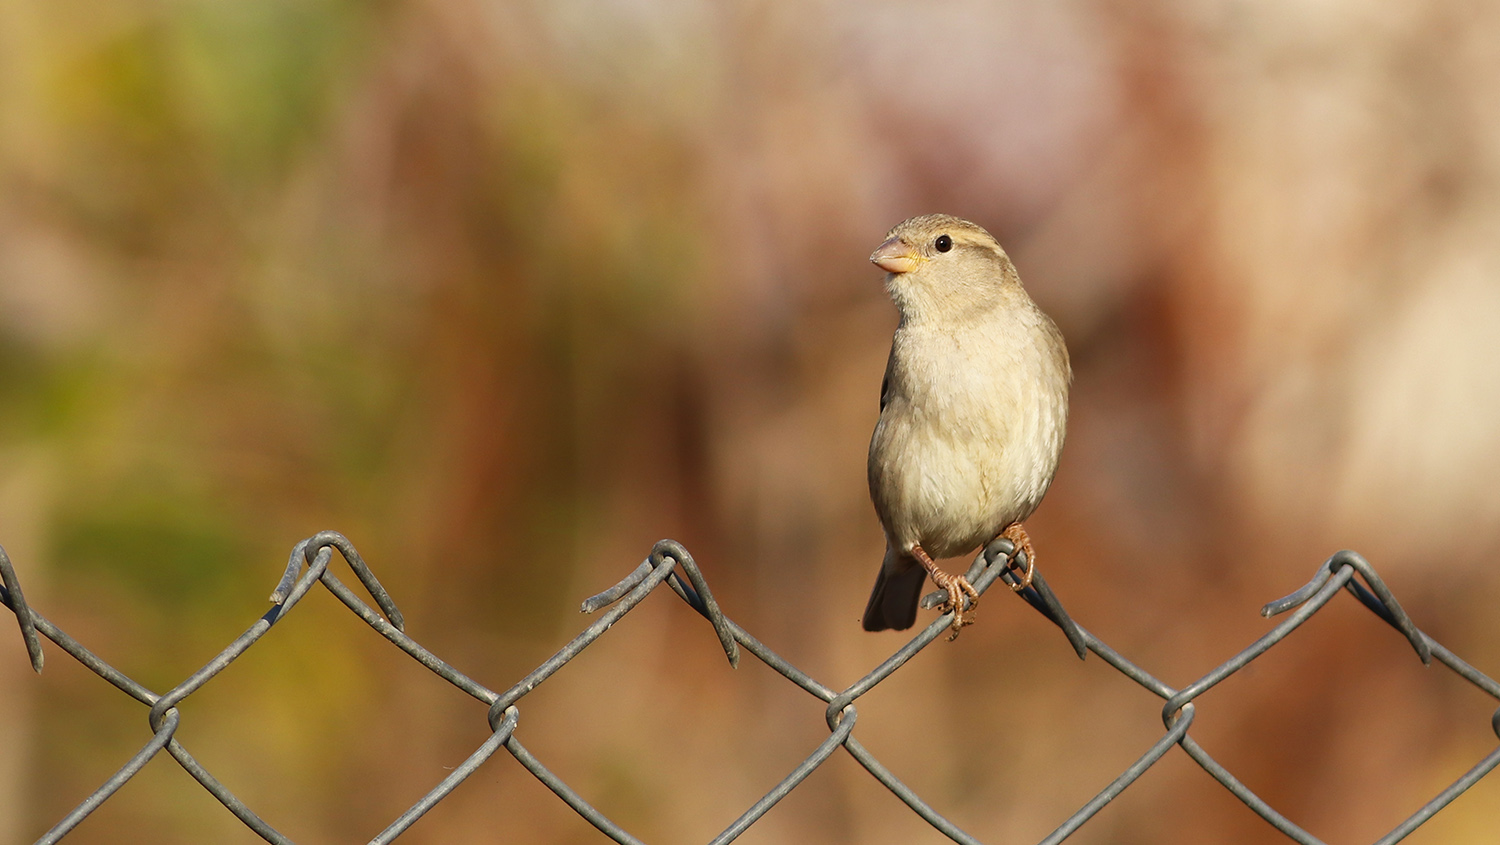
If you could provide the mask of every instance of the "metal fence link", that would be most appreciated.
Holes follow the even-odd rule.
[[[931,826],[960,844],[980,842],[935,810],[861,745],[853,733],[859,716],[854,703],[949,629],[950,613],[935,620],[893,655],[845,690],[833,690],[791,664],[723,614],[694,558],[677,542],[659,541],[646,560],[616,585],[582,603],[584,614],[607,610],[552,657],[503,693],[496,693],[465,675],[405,634],[402,613],[350,542],[336,532],[322,532],[297,544],[271,599],[272,607],[205,666],[160,696],[106,663],[27,605],[10,559],[0,548],[0,599],[16,616],[34,670],[42,671],[41,635],[46,637],[99,676],[147,707],[152,737],[120,769],[37,841],[57,843],[164,749],[236,817],[268,843],[292,843],[230,792],[174,738],[181,719],[177,706],[249,649],[320,583],[369,626],[436,675],[486,705],[492,735],[440,783],[369,841],[391,843],[502,747],[573,810],[615,842],[638,845],[641,841],[599,811],[526,749],[516,735],[521,700],[601,636],[663,582],[710,623],[732,667],[739,663],[741,647],[824,704],[830,735],[774,787],[711,841],[711,845],[732,842],[841,748]],[[1081,659],[1091,652],[1164,702],[1161,715],[1166,732],[1129,767],[1041,841],[1049,845],[1065,840],[1176,746],[1242,802],[1290,840],[1308,845],[1322,842],[1269,805],[1220,764],[1188,733],[1194,721],[1194,700],[1277,645],[1344,589],[1406,638],[1424,664],[1434,659],[1498,701],[1500,684],[1418,630],[1371,566],[1355,552],[1342,551],[1329,558],[1305,587],[1261,609],[1266,617],[1289,613],[1278,625],[1204,676],[1179,689],[1167,685],[1073,622],[1039,572],[1020,596],[1062,630]],[[1375,843],[1386,845],[1401,840],[1500,764],[1500,746]],[[1009,540],[996,539],[976,558],[967,575],[981,595],[998,579],[1014,586],[1018,556]],[[335,551],[348,564],[375,607],[328,570]],[[936,592],[924,598],[924,606],[935,606],[943,596]],[[1499,709],[1490,722],[1500,739]]]

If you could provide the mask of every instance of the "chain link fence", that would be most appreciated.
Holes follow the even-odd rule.
[[[833,690],[794,666],[722,614],[692,556],[676,542],[660,541],[646,560],[614,587],[582,603],[584,613],[608,610],[555,655],[509,689],[499,694],[468,677],[406,635],[401,612],[350,542],[338,533],[324,532],[298,543],[271,598],[272,608],[201,669],[164,694],[155,693],[115,669],[28,606],[11,562],[0,548],[1,598],[16,616],[35,670],[43,666],[40,636],[45,636],[113,686],[147,706],[153,736],[127,763],[37,841],[57,843],[163,750],[251,830],[270,843],[292,842],[239,800],[174,738],[181,719],[177,706],[247,651],[319,583],[382,636],[438,676],[486,705],[491,734],[466,760],[370,841],[391,843],[503,747],[578,814],[615,842],[636,844],[641,841],[604,815],[530,753],[517,736],[518,702],[605,633],[663,582],[710,622],[731,665],[737,665],[743,649],[825,704],[829,736],[781,781],[710,842],[715,845],[733,841],[842,748],[921,818],[959,844],[979,842],[939,813],[876,759],[853,734],[858,718],[855,702],[947,631],[950,615],[943,615],[863,678],[844,690]],[[1081,659],[1091,652],[1163,701],[1164,734],[1131,765],[1041,842],[1058,843],[1069,837],[1176,746],[1287,839],[1306,845],[1321,845],[1317,839],[1263,801],[1201,747],[1189,733],[1195,718],[1195,699],[1281,642],[1344,589],[1405,637],[1424,664],[1434,659],[1498,701],[1500,685],[1416,628],[1380,578],[1361,556],[1344,550],[1325,562],[1311,581],[1296,592],[1263,608],[1263,616],[1291,613],[1273,629],[1204,676],[1178,690],[1161,681],[1073,622],[1039,572],[1021,597],[1061,629]],[[1500,764],[1499,746],[1378,841],[1380,845],[1400,841]],[[975,560],[967,576],[981,594],[998,580],[1016,585],[1017,555],[1008,539],[992,542]],[[335,550],[345,559],[376,606],[372,607],[328,570]],[[934,607],[942,597],[937,592],[924,598],[924,606]],[[1497,709],[1490,726],[1500,738],[1500,713]]]

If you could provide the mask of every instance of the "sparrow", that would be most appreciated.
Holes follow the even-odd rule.
[[[907,629],[913,625],[926,575],[948,595],[942,611],[952,611],[953,636],[973,619],[978,593],[965,577],[944,572],[933,560],[966,554],[1003,535],[1025,556],[1026,570],[1013,589],[1024,590],[1031,582],[1036,557],[1023,523],[1039,506],[1055,474],[1065,437],[1071,367],[1063,337],[1053,321],[1030,299],[1011,260],[988,230],[958,217],[935,214],[915,217],[895,226],[869,259],[886,272],[885,286],[900,314],[882,384],[879,416],[868,450],[868,480],[871,497],[887,541],[886,552],[863,617],[864,630]]]

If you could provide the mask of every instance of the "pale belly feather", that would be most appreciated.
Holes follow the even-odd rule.
[[[983,348],[979,359],[991,363],[989,368],[975,367],[975,350],[952,342],[935,350],[949,360],[936,360],[933,349],[904,363],[871,441],[870,470],[875,504],[891,542],[904,549],[918,543],[933,557],[950,557],[966,553],[988,542],[1013,522],[1024,520],[1039,505],[1056,468],[1066,422],[1065,392],[1042,389],[1062,379],[1064,391],[1067,374],[1033,366],[1022,372],[1008,349]],[[941,383],[926,371],[938,368],[946,374]],[[1018,408],[1036,409],[1027,414]]]

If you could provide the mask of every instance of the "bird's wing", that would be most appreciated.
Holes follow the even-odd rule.
[[[895,350],[893,345],[887,364],[882,381],[879,405],[880,411],[883,412],[888,404],[890,393],[891,376],[894,363]]]

